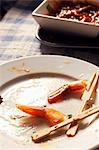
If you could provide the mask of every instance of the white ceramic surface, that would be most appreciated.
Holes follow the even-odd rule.
[[[78,21],[71,21],[67,19],[61,18],[60,19],[52,16],[46,15],[47,14],[48,14],[47,6],[48,4],[48,0],[44,0],[33,12],[32,14],[34,18],[38,23],[41,27],[54,30],[59,31],[72,33],[72,34],[74,33],[80,35],[91,37],[97,37],[97,36],[99,33],[99,25],[95,25],[88,23],[82,23]],[[99,5],[99,1],[98,3],[97,0],[94,0],[94,2],[91,1],[93,0],[88,0],[89,2],[97,4],[98,5]],[[53,4],[53,1],[50,1],[50,3],[52,2]],[[83,1],[85,0],[81,0]]]
[[[19,59],[5,63],[5,64],[0,65],[0,93],[3,97],[5,102],[2,108],[6,110],[5,107],[6,107],[6,103],[8,104],[10,108],[9,110],[11,115],[15,115],[15,113],[20,113],[22,112],[17,112],[16,108],[11,113],[11,110],[15,104],[17,102],[21,102],[26,104],[31,103],[34,105],[37,104],[42,105],[46,104],[50,107],[55,108],[65,113],[76,113],[79,108],[80,104],[80,98],[74,97],[72,97],[59,103],[54,104],[52,105],[48,105],[47,102],[46,93],[47,95],[49,91],[48,89],[52,90],[53,88],[57,88],[59,85],[73,81],[77,79],[89,79],[93,72],[95,71],[99,71],[98,67],[91,64],[74,58],[62,56],[54,56],[50,55],[44,56],[45,55],[41,56],[29,57]],[[79,130],[76,136],[72,138],[69,138],[65,135],[58,134],[57,137],[55,137],[45,142],[38,144],[36,144],[30,140],[28,141],[29,142],[21,140],[27,135],[31,140],[30,135],[32,135],[32,131],[25,135],[21,132],[21,128],[20,130],[16,129],[16,127],[11,128],[10,124],[5,123],[1,117],[1,105],[0,108],[0,150],[14,150],[39,150],[37,149],[44,150],[60,150],[60,149],[64,150],[68,149],[69,150],[88,150],[95,147],[99,144],[99,119],[98,119],[92,123],[92,124],[81,130]],[[97,104],[99,104],[99,89],[97,89],[96,105]],[[9,113],[7,117],[7,111],[4,111],[4,112],[3,116],[6,117],[6,122],[7,120],[9,115]],[[40,126],[40,129],[45,127],[43,125],[41,126],[41,121],[39,127],[39,123],[38,125],[38,129]],[[39,78],[36,76],[32,78],[35,73],[40,76],[39,77]],[[19,135],[14,135],[16,130],[17,132],[18,130]],[[35,100],[39,99],[39,101],[31,101],[33,97]],[[26,95],[27,91],[30,92],[28,96]],[[88,119],[84,121],[87,122],[91,119]],[[38,90],[37,94],[35,94],[37,89]],[[43,75],[41,75],[38,73],[43,73]],[[20,86],[21,88],[20,93],[19,90]],[[34,94],[32,94],[32,89],[34,92]],[[42,76],[45,74],[46,74],[46,76]],[[29,75],[32,74],[32,76]]]

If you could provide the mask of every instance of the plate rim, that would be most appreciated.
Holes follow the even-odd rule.
[[[32,58],[37,58],[42,57],[46,58],[47,57],[51,57],[55,58],[53,57],[58,58],[58,57],[61,58],[65,58],[75,60],[79,62],[82,62],[87,64],[88,66],[88,64],[94,66],[92,67],[96,67],[99,68],[98,66],[94,64],[84,60],[74,57],[62,55],[35,55],[31,56],[25,56],[17,58],[11,59],[12,60],[7,60],[1,63],[0,62],[0,67],[2,67],[2,66],[7,64],[10,63],[20,60],[18,61],[23,60],[24,60]]]

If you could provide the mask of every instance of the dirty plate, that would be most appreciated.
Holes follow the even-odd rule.
[[[80,127],[78,132],[74,138],[68,138],[65,134],[65,128],[57,132],[48,139],[40,143],[36,144],[31,140],[32,133],[38,130],[44,129],[48,125],[44,121],[38,118],[34,118],[18,110],[15,106],[16,103],[19,103],[27,105],[37,105],[41,106],[47,105],[47,107],[51,107],[56,109],[66,114],[75,114],[79,109],[81,103],[79,95],[68,95],[62,102],[54,104],[48,104],[47,99],[48,94],[62,85],[66,83],[69,83],[78,79],[89,79],[93,72],[98,70],[99,68],[89,63],[73,58],[61,56],[49,56],[51,55],[46,56],[42,55],[44,56],[27,57],[8,62],[4,64],[0,65],[0,94],[3,98],[3,103],[0,104],[0,150],[4,149],[11,150],[34,150],[32,149],[39,150],[58,150],[62,149],[75,150],[82,150],[87,149],[85,150],[93,149],[99,146],[99,119],[95,119],[93,116],[93,121],[91,122],[92,118],[89,118],[83,121],[82,125]],[[97,87],[96,98],[95,102],[97,106],[99,103],[99,90]]]

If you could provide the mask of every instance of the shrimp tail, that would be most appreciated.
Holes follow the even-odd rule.
[[[16,104],[16,107],[22,111],[26,113],[34,116],[43,118],[44,119],[48,122],[49,126],[52,126],[57,124],[65,120],[66,116],[60,112],[54,109],[45,107],[35,106],[28,106],[24,105]]]
[[[78,80],[80,81],[76,81],[70,84],[66,84],[62,86],[58,89],[50,94],[48,97],[48,101],[50,104],[58,102],[63,100],[63,99],[66,95],[67,94],[72,93],[70,92],[75,93],[82,93],[84,90],[88,82],[87,80]]]

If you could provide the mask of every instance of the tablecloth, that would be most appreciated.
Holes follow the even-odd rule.
[[[35,38],[35,34],[34,33],[36,29],[37,24],[35,22],[32,17],[30,12],[28,11],[21,10],[16,8],[12,8],[5,17],[2,21],[0,25],[0,59],[3,60],[7,60],[17,58],[22,56],[31,55],[39,54],[40,52],[40,48],[39,50],[40,44]]]
[[[40,2],[41,1],[35,0],[31,1],[24,1],[24,3],[21,3],[21,1],[17,2],[15,6],[11,8],[2,20],[1,19],[0,26],[0,61],[5,61],[21,57],[27,56],[38,55],[42,55],[44,54],[49,55],[47,54],[54,55],[63,55],[72,57],[79,58],[86,61],[90,62],[96,65],[99,65],[99,52],[91,49],[75,49],[63,47],[53,47],[45,45],[41,43],[37,40],[35,36],[38,24],[37,24],[32,15],[32,12],[37,6]]]

